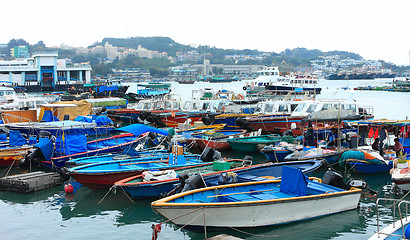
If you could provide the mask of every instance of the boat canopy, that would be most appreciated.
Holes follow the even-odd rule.
[[[114,130],[117,131],[122,131],[131,133],[135,135],[136,136],[138,136],[144,133],[148,132],[152,132],[157,133],[162,135],[166,135],[170,134],[165,130],[152,127],[142,124],[133,124],[120,128]]]
[[[77,116],[86,116],[90,114],[92,114],[92,104],[84,100],[79,100],[81,101],[64,101],[53,104],[43,104],[40,111],[39,118],[40,119],[42,119],[45,111],[47,110],[51,110],[54,116],[58,118],[60,121],[63,120],[66,115],[68,115],[70,120],[74,120]]]
[[[307,194],[307,187],[308,179],[303,173],[300,169],[295,168],[286,166],[283,166],[282,171],[281,182],[280,187],[280,191],[287,194],[290,194],[298,196],[306,196]]]
[[[46,161],[49,161],[53,155],[54,151],[54,146],[53,141],[47,138],[40,138],[38,143],[34,145],[34,147],[39,148],[43,156]]]

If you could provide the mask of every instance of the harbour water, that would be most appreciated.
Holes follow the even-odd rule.
[[[82,187],[72,196],[65,196],[62,185],[53,188],[29,194],[23,194],[7,192],[0,192],[0,239],[10,240],[33,239],[51,240],[62,239],[151,239],[151,225],[167,221],[162,217],[154,213],[150,207],[150,200],[132,201],[120,192],[107,194],[107,190],[92,190]],[[256,228],[252,229],[241,229],[242,233],[230,228],[224,231],[208,233],[208,237],[221,233],[225,233],[245,239],[367,239],[376,229],[376,198],[368,196],[360,200],[359,209],[342,213],[287,225]],[[321,85],[323,91],[320,97],[332,97],[337,90],[339,98],[354,97],[361,105],[374,107],[374,114],[376,118],[398,119],[406,119],[410,111],[410,93],[350,91],[340,90],[342,86],[354,87],[363,84],[371,84],[375,81],[361,81],[324,81]],[[365,179],[371,188],[379,193],[377,197],[402,198],[404,194],[395,192],[391,188],[391,182],[389,174],[365,175],[356,175],[352,174],[351,177]],[[190,99],[192,89],[211,87],[215,89],[228,89],[240,93],[243,86],[242,82],[212,84],[199,82],[192,85],[181,85],[173,83],[173,92],[181,95],[182,99]],[[204,239],[204,234],[183,229],[170,223],[164,223],[158,239]],[[385,205],[381,210],[381,215],[386,214],[382,219],[381,226],[386,226],[391,218],[389,205]],[[236,158],[242,158],[246,155],[228,151],[224,156]],[[266,162],[265,157],[261,154],[253,154],[255,162]],[[7,168],[0,168],[1,177],[6,174]],[[324,170],[314,173],[315,176],[322,177]],[[10,174],[19,170],[14,168]],[[387,79],[379,81],[391,81]]]

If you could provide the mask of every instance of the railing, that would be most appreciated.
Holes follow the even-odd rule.
[[[376,202],[377,216],[377,229],[376,233],[377,233],[379,238],[380,234],[392,236],[403,237],[401,238],[406,239],[405,236],[405,230],[403,222],[403,217],[401,209],[401,205],[405,203],[405,219],[407,222],[408,214],[408,206],[410,203],[410,201],[398,199],[378,198]],[[393,229],[395,229],[396,221],[396,203],[398,209],[402,232],[403,232],[403,235],[399,235],[391,233],[391,234],[380,232],[379,213],[379,201],[389,201],[393,202],[393,221],[392,226],[393,224]]]

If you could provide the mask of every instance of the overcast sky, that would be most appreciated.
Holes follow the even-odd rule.
[[[340,50],[358,53],[366,59],[376,60],[380,59],[400,65],[409,65],[410,35],[410,0],[343,0],[265,0],[232,1],[228,0],[188,0],[180,1],[130,0],[102,1],[82,0],[58,1],[54,0],[22,1],[13,1],[7,0],[1,2],[1,26],[0,43],[6,43],[13,38],[23,38],[33,45],[42,39],[47,46],[58,46],[62,43],[77,47],[81,46],[85,47],[106,37],[120,38],[142,36],[165,36],[183,44],[208,45],[221,48],[250,49],[280,53],[287,48],[291,49],[301,47],[325,51]]]

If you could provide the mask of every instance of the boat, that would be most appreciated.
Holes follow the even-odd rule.
[[[211,148],[219,151],[229,149],[230,145],[227,141],[228,138],[233,138],[238,137],[241,135],[246,135],[246,130],[217,130],[215,131],[208,131],[201,133],[196,133],[192,134],[190,139],[186,139],[188,145],[192,145],[195,146],[201,150],[206,149],[204,148],[209,147]]]
[[[250,136],[246,137],[228,138],[227,141],[233,150],[243,152],[257,152],[262,148],[267,145],[273,144],[277,143],[281,141],[281,136],[276,134],[268,134],[270,135]]]
[[[285,157],[294,152],[303,149],[303,146],[299,145],[297,145],[285,142],[281,142],[274,145],[272,145],[266,146],[259,151],[264,154],[269,161],[277,162],[281,162],[285,160]]]
[[[227,163],[218,162],[208,163],[199,166],[178,168],[174,170],[180,177],[182,174],[187,173],[190,177],[195,173],[200,173],[207,187],[225,183],[221,180],[224,172],[229,176],[235,175],[238,182],[245,182],[263,180],[270,178],[280,178],[283,165],[284,166],[291,166],[302,170],[303,173],[308,174],[319,168],[323,164],[319,161],[310,161],[274,164],[270,163],[247,166],[242,160],[228,160]],[[129,196],[135,199],[148,198],[156,198],[165,194],[163,193],[172,194],[177,193],[175,186],[176,184],[180,183],[180,178],[163,178],[158,174],[157,176],[151,179],[147,180],[144,175],[139,175],[121,180],[115,183],[115,187],[124,191]],[[229,169],[225,166],[229,165]],[[183,191],[182,187],[179,191]]]
[[[406,191],[410,191],[410,167],[408,167],[408,163],[407,162],[407,167],[403,168],[398,168],[400,167],[393,168],[393,169],[390,174],[391,174],[391,178],[393,183],[399,188],[402,190]]]
[[[399,199],[378,198],[376,202],[377,216],[377,231],[367,240],[373,240],[396,239],[410,239],[410,230],[409,226],[410,222],[410,217],[407,210],[409,206],[410,201]],[[393,204],[392,219],[387,220],[385,214],[381,215],[381,212],[379,208],[381,201],[389,203],[389,209]],[[383,224],[387,222],[391,222],[392,223],[380,230],[381,220],[383,217]],[[382,211],[385,213],[387,211]]]
[[[327,148],[317,147],[319,148],[313,147],[304,147],[304,149],[299,151],[296,151],[288,155],[284,158],[284,161],[290,161],[311,160],[315,160],[320,159],[329,165],[333,165],[338,163],[339,158],[341,157],[342,153],[346,151],[346,149],[339,149],[341,150]]]
[[[110,161],[80,166],[68,169],[68,172],[71,177],[83,185],[92,189],[105,188],[109,188],[114,185],[114,183],[122,179],[140,174],[144,171],[153,170],[165,170],[185,166],[190,166],[199,165],[203,163],[200,155],[183,155],[181,146],[181,149],[170,154],[150,157],[143,159],[139,158],[137,162],[133,159],[127,159],[116,161]]]
[[[25,162],[20,163],[21,166],[28,166],[29,163],[37,163],[51,169],[58,169],[65,166],[66,161],[74,159],[105,154],[113,154],[118,153],[137,145],[145,142],[149,132],[160,133],[158,134],[167,135],[167,131],[151,127],[141,124],[135,124],[116,129],[119,132],[128,132],[125,134],[121,134],[90,141],[87,140],[85,135],[71,134],[58,135],[54,143],[49,144],[41,143],[34,145],[35,150],[25,157]]]
[[[359,148],[362,150],[350,150],[343,152],[339,160],[339,165],[344,168],[348,170],[352,170],[358,173],[388,173],[393,167],[393,161],[384,159],[377,151],[368,150],[364,150],[364,148]]]
[[[290,223],[357,209],[362,190],[354,187],[345,190],[321,183],[321,179],[312,177],[308,179],[299,169],[283,166],[281,180],[271,180],[224,185],[203,188],[181,193],[155,201],[151,205],[153,210],[178,225],[186,226],[194,228],[208,228],[256,227]]]

